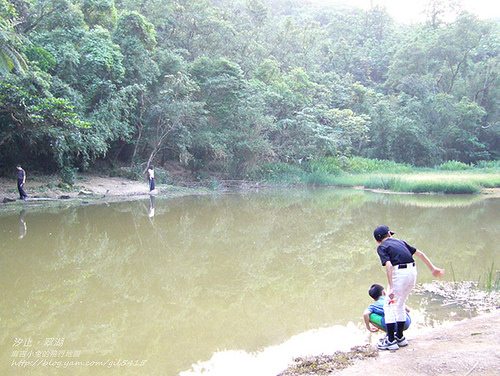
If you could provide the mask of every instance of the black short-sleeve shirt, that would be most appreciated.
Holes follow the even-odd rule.
[[[416,251],[416,249],[405,242],[405,241],[391,237],[387,239],[377,247],[377,252],[384,267],[388,260],[394,265],[404,264],[414,262],[413,255]]]

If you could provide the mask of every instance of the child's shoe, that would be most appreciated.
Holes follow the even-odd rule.
[[[378,344],[378,349],[383,350],[398,350],[399,348],[398,343],[396,339],[392,342],[389,341],[387,337],[385,339]]]
[[[408,345],[408,342],[404,336],[402,338],[398,338],[396,335],[395,340],[396,340],[399,347],[403,347]]]

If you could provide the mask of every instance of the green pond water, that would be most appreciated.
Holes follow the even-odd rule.
[[[0,330],[0,375],[277,375],[297,356],[347,350],[352,346],[375,341],[379,335],[369,335],[362,324],[362,311],[371,303],[367,290],[372,283],[386,284],[385,272],[377,256],[373,230],[378,224],[386,224],[401,238],[425,252],[436,265],[446,269],[445,281],[486,281],[490,270],[500,266],[500,199],[479,196],[409,195],[382,194],[352,189],[298,189],[198,196],[169,199],[164,197],[108,204],[49,208],[26,206],[17,212],[0,212],[0,281],[1,285]],[[473,313],[422,295],[414,294],[409,299],[413,322],[408,334],[450,321],[468,317]],[[433,276],[418,259],[419,283],[432,282]]]

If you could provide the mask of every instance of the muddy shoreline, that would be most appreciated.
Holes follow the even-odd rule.
[[[29,196],[26,202],[19,201],[15,179],[0,177],[0,210],[19,205],[27,205],[34,206],[47,205],[88,203],[100,203],[148,198],[151,193],[158,196],[167,197],[177,197],[189,195],[204,195],[216,192],[237,191],[249,191],[273,187],[260,182],[234,181],[206,182],[196,181],[177,181],[170,185],[157,185],[156,191],[150,192],[147,180],[139,181],[131,180],[121,177],[111,177],[93,174],[80,174],[73,186],[62,184],[57,177],[47,176],[36,177],[28,176],[25,189]],[[489,188],[483,190],[480,194],[487,198],[500,197],[500,188]],[[356,189],[366,189],[363,187],[352,187]],[[383,193],[396,193],[392,192],[381,191]]]
[[[6,211],[17,210],[21,207],[46,207],[96,204],[147,199],[151,194],[164,197],[177,197],[189,195],[200,195],[209,194],[211,190],[201,187],[190,187],[171,185],[161,185],[154,192],[149,191],[148,181],[137,181],[116,177],[109,177],[94,175],[82,175],[72,187],[59,183],[56,179],[49,177],[28,179],[25,186],[28,197],[25,201],[19,200],[15,181],[0,177],[0,211]]]

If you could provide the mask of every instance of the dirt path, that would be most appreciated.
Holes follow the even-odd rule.
[[[28,202],[34,203],[45,200],[49,200],[60,201],[66,199],[82,199],[87,200],[110,201],[139,198],[149,195],[149,186],[147,181],[135,181],[117,177],[103,177],[95,175],[83,175],[78,180],[72,189],[65,189],[57,184],[57,180],[29,178],[25,185],[25,190],[28,195]],[[0,178],[0,205],[7,200],[18,200],[18,193],[16,183],[13,179]],[[168,188],[160,188],[154,192],[159,193]]]
[[[145,195],[149,194],[149,186],[147,181],[141,182],[120,178],[106,177],[90,176],[87,181],[79,183],[87,192],[92,192],[98,195],[121,196]]]
[[[456,376],[477,375],[489,376],[500,375],[500,312],[498,311],[459,322],[428,330],[412,338],[408,338],[409,346],[402,348],[395,352],[381,351],[378,357],[361,360],[357,360],[354,365],[334,374],[342,376],[368,375],[372,376],[435,375],[443,376],[448,375]]]

